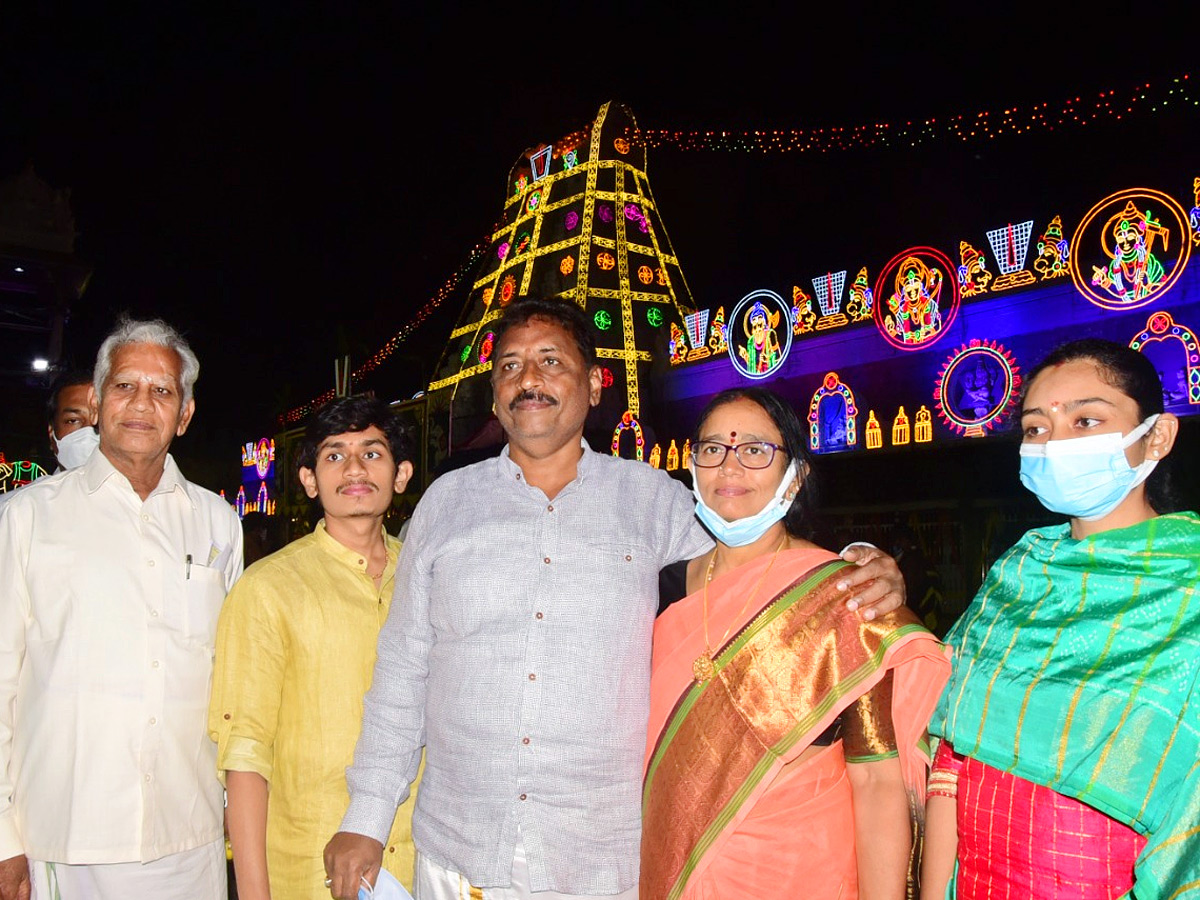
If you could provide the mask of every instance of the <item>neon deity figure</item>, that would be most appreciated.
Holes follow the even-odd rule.
[[[727,352],[724,308],[720,306],[710,327],[708,345],[711,351],[714,355]]]
[[[1151,211],[1140,211],[1130,199],[1124,209],[1110,220],[1101,236],[1102,244],[1106,235],[1111,235],[1113,246],[1104,245],[1104,252],[1113,259],[1106,268],[1094,266],[1092,283],[1120,301],[1136,302],[1150,295],[1164,280],[1165,272],[1163,265],[1153,253],[1154,238],[1159,235],[1162,239],[1163,250],[1167,249],[1169,230],[1153,219]]]
[[[1037,242],[1037,255],[1032,267],[1039,273],[1042,280],[1068,275],[1069,242],[1062,237],[1062,220],[1060,215],[1056,215]]]
[[[925,262],[916,256],[910,256],[903,261],[897,270],[895,281],[895,292],[886,302],[891,315],[885,320],[888,331],[905,343],[920,344],[941,330],[941,312],[939,304],[943,276],[940,270],[927,266]]]
[[[817,318],[816,314],[812,307],[812,298],[806,294],[800,286],[793,286],[793,293],[792,324],[793,333],[797,335],[813,331]]]
[[[673,365],[678,364],[686,360],[688,349],[685,334],[674,322],[670,322],[670,329],[669,354],[670,360]]]
[[[960,255],[962,262],[958,269],[962,296],[969,297],[984,293],[993,277],[992,273],[986,268],[986,259],[983,254],[965,241],[960,241]]]
[[[873,293],[869,285],[867,269],[864,265],[860,270],[850,288],[850,295],[846,305],[846,312],[852,321],[857,322],[871,318],[873,309]]]
[[[1193,184],[1195,204],[1190,213],[1189,218],[1189,222],[1192,229],[1192,240],[1195,245],[1200,246],[1200,177],[1196,177]]]
[[[761,302],[754,302],[743,318],[743,328],[747,338],[745,347],[738,347],[738,353],[751,373],[767,373],[781,359],[781,350],[775,328],[779,325],[780,312],[770,313]]]

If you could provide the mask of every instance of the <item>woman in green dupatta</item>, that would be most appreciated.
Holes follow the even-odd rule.
[[[974,601],[946,638],[954,652],[954,671],[929,728],[941,738],[929,789],[922,897],[939,898],[1200,898],[1200,558],[1200,521],[1194,513],[1171,513],[1162,464],[1172,449],[1179,422],[1164,410],[1160,380],[1148,358],[1124,346],[1086,339],[1062,346],[1033,371],[1022,403],[1021,481],[1050,509],[1071,517],[1068,524],[1031,530],[994,565]]]
[[[929,759],[924,729],[950,668],[942,647],[906,608],[876,617],[846,611],[839,585],[847,576],[847,563],[804,539],[809,476],[802,426],[794,411],[777,396],[759,388],[720,393],[701,416],[691,451],[699,517],[717,539],[714,551],[665,569],[659,582],[662,599],[654,633],[649,734],[643,804],[641,900],[765,900],[804,897],[816,900],[899,900],[905,896],[915,813],[920,813]],[[867,837],[867,852],[855,852],[859,836]]]

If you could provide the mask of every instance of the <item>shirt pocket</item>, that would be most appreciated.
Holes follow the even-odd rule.
[[[224,573],[219,569],[192,564],[189,575],[185,580],[185,596],[183,624],[184,636],[189,643],[214,647],[218,616],[226,593]]]

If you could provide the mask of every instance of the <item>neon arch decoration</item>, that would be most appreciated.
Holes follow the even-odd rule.
[[[857,444],[856,417],[858,412],[854,394],[848,386],[842,383],[837,372],[828,372],[821,386],[812,396],[809,413],[810,447],[813,451],[826,452],[848,449]]]
[[[792,345],[791,308],[778,293],[761,288],[743,297],[733,309],[726,327],[726,338],[729,349],[729,358],[735,370],[744,377],[754,380],[766,379],[779,370],[789,353]]]
[[[1181,405],[1185,396],[1187,404],[1200,405],[1200,350],[1194,331],[1176,323],[1169,312],[1160,311],[1152,314],[1148,319],[1146,329],[1130,341],[1129,347],[1149,356],[1148,345],[1159,344],[1165,352],[1173,342],[1178,342],[1184,354],[1184,364],[1182,368],[1171,372],[1160,370],[1159,374],[1163,384],[1164,406]],[[1157,369],[1165,354],[1155,353],[1154,358]]]
[[[874,290],[874,318],[877,329],[887,342],[900,349],[913,350],[936,343],[951,325],[957,315],[960,303],[960,292],[956,267],[941,251],[928,247],[913,247],[894,256],[881,271]]]
[[[933,394],[939,417],[956,434],[969,437],[981,437],[1005,420],[1016,405],[1022,378],[1012,353],[998,342],[973,339],[955,350],[944,362],[938,376]]]
[[[1181,206],[1167,194],[1148,188],[1134,188],[1113,194],[1096,204],[1086,215],[1072,237],[1070,248],[1070,270],[1076,289],[1093,304],[1109,310],[1135,309],[1157,300],[1174,286],[1186,268],[1192,249],[1188,219]]]
[[[644,460],[644,449],[645,443],[641,425],[628,409],[622,416],[614,430],[611,448],[613,456],[619,456],[621,438],[624,431],[631,430],[635,439],[635,448],[636,458],[639,462]]]

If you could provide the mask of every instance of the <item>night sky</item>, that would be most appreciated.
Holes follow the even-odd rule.
[[[606,99],[622,100],[646,128],[801,128],[890,122],[1020,106],[1169,80],[1189,71],[1186,22],[1172,20],[1169,8],[1095,7],[1086,18],[1012,6],[973,20],[954,8],[921,15],[901,5],[803,17],[805,7],[737,6],[737,17],[686,20],[616,5],[510,4],[482,19],[463,7],[392,4],[385,9],[258,3],[233,6],[157,4],[112,12],[105,4],[4,11],[0,40],[0,179],[31,163],[52,188],[71,188],[80,255],[95,271],[68,329],[70,362],[90,366],[97,343],[120,310],[163,316],[188,334],[202,361],[197,420],[180,453],[227,455],[234,486],[237,444],[272,431],[276,415],[332,386],[334,357],[349,351],[356,366],[405,324],[489,231],[502,207],[507,172],[523,149],[586,125]],[[1040,227],[1057,212],[1069,223],[1107,193],[1144,183],[1185,200],[1199,165],[1200,114],[1194,107],[1053,134],[774,158],[742,153],[688,153],[667,147],[650,151],[649,176],[658,205],[697,303],[715,306],[765,286],[785,294],[817,272],[880,263],[904,247],[928,243],[953,254],[962,235],[1029,217]],[[453,299],[410,340],[375,389],[389,400],[424,387],[460,305]]]

